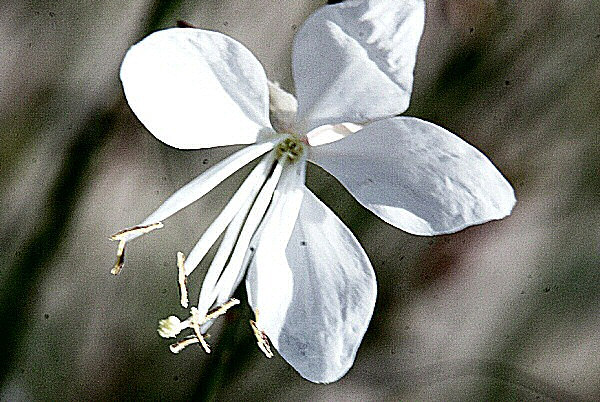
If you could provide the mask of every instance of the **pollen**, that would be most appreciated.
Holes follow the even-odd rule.
[[[304,151],[304,146],[302,141],[298,138],[290,135],[285,139],[278,144],[276,148],[276,154],[278,159],[285,157],[288,161],[293,162],[299,159],[302,155]]]

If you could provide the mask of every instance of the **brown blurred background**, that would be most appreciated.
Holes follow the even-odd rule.
[[[599,176],[600,2],[593,0],[450,0],[428,1],[425,31],[420,47],[411,106],[407,113],[444,126],[485,152],[516,188],[518,203],[511,217],[450,235],[431,238],[414,237],[387,225],[359,206],[337,181],[315,166],[309,167],[307,185],[350,226],[371,258],[378,277],[379,292],[375,314],[352,369],[340,382],[325,386],[305,382],[279,356],[267,361],[257,348],[246,320],[252,315],[246,306],[235,309],[212,331],[213,354],[206,355],[192,348],[174,356],[156,332],[157,319],[184,311],[177,307],[175,252],[189,250],[244,176],[239,173],[200,201],[169,220],[165,228],[129,245],[125,271],[117,278],[109,274],[117,246],[107,236],[141,220],[175,190],[237,148],[179,151],[168,147],[150,136],[125,104],[117,72],[126,49],[154,30],[174,25],[177,19],[230,35],[245,44],[263,64],[270,78],[293,92],[290,61],[292,36],[306,17],[326,1],[292,0],[111,1],[6,1],[0,2],[0,311],[1,317],[0,400],[146,399],[297,400],[600,400],[600,239]],[[191,299],[196,298],[203,274],[202,268],[190,278]]]

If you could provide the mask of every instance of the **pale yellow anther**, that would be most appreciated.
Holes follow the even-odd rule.
[[[204,318],[202,322],[202,324],[208,321],[216,318],[224,314],[232,307],[240,303],[239,299],[231,298],[230,300],[214,309],[210,310]]]
[[[205,351],[208,349],[207,353],[210,353],[210,350],[205,340],[210,338],[210,334],[205,334],[200,340],[196,336],[192,335],[185,338],[180,341],[170,345],[169,347],[172,353],[176,354],[188,346],[194,344],[199,343],[203,344]]]
[[[209,354],[211,353],[211,350],[208,344],[205,339],[205,337],[201,335],[202,336],[198,337],[200,343],[206,353]]]
[[[177,256],[178,278],[179,287],[180,291],[180,302],[182,307],[187,308],[189,303],[188,298],[188,294],[186,284],[187,286],[187,276],[185,275],[185,271],[184,267],[185,259],[184,254],[178,251]]]
[[[254,334],[257,340],[257,344],[260,349],[265,355],[268,358],[272,358],[273,355],[270,344],[266,335],[265,332],[259,329],[255,321],[249,320],[250,324]],[[258,312],[256,312],[256,318],[258,321]]]
[[[201,322],[198,309],[195,307],[190,308],[191,316],[189,320],[189,327],[193,329],[196,337],[206,353],[210,353],[211,351],[209,346],[205,340],[200,328]]]
[[[124,264],[125,254],[125,248],[126,242],[130,239],[149,232],[163,227],[162,222],[152,223],[154,224],[136,226],[122,230],[110,236],[110,240],[119,241],[117,253],[117,259],[111,271],[112,274],[115,275],[119,274]]]
[[[178,353],[186,347],[192,344],[198,343],[200,341],[194,336],[190,336],[180,341],[170,345],[169,347],[171,351],[171,352],[176,354]]]
[[[209,338],[209,334],[202,334],[201,327],[205,323],[222,315],[230,308],[240,303],[240,301],[234,298],[212,310],[202,318],[197,307],[190,308],[190,317],[184,321],[179,320],[176,316],[171,316],[165,319],[159,321],[158,333],[164,338],[176,337],[183,329],[190,328],[194,331],[194,335],[186,337],[181,341],[170,345],[170,350],[174,353],[178,353],[184,348],[192,344],[199,343],[206,353],[211,353],[210,345],[205,340]]]
[[[135,236],[136,237],[140,235],[148,233],[154,230],[162,228],[164,226],[162,222],[151,223],[153,224],[135,226],[128,228],[124,229],[110,236],[110,239],[114,241],[120,241],[124,240],[126,241]]]
[[[119,274],[124,264],[125,253],[125,249],[126,241],[122,239],[119,243],[117,253],[117,259],[112,269],[111,270],[111,274],[115,275]]]

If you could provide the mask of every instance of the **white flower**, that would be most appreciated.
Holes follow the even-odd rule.
[[[316,10],[299,31],[293,46],[293,70],[297,99],[268,82],[261,64],[242,44],[220,33],[196,29],[169,29],[153,33],[128,51],[120,70],[127,103],[150,132],[163,142],[179,149],[195,149],[236,144],[252,144],[217,164],[176,192],[140,225],[117,233],[112,239],[119,240],[119,257],[113,272],[121,270],[126,242],[162,225],[162,221],[207,193],[228,176],[262,155],[262,159],[186,258],[178,254],[179,280],[184,308],[188,306],[186,284],[188,277],[221,234],[225,234],[203,282],[199,302],[185,322],[172,316],[160,323],[159,333],[166,337],[176,336],[182,329],[191,328],[194,334],[171,347],[176,352],[190,343],[199,343],[209,352],[204,335],[214,319],[238,301],[230,297],[245,276],[250,305],[257,315],[252,327],[262,350],[270,357],[270,343],[303,377],[316,382],[332,382],[344,375],[351,366],[373,311],[376,295],[375,276],[367,255],[349,230],[304,184],[306,160],[317,164],[336,177],[360,203],[387,222],[417,236],[448,233],[508,215],[516,201],[510,184],[482,153],[443,128],[416,118],[395,117],[408,108],[417,48],[424,24],[424,1],[350,0]]]

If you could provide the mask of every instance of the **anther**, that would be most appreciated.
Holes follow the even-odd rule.
[[[192,344],[198,343],[200,341],[194,336],[189,336],[180,341],[170,345],[169,348],[171,352],[176,354],[178,353],[186,347]]]
[[[188,294],[186,284],[187,286],[187,278],[185,274],[184,264],[185,260],[184,254],[178,251],[177,256],[178,278],[179,287],[180,291],[180,302],[182,307],[187,308],[189,303],[188,298]]]
[[[195,335],[191,335],[177,342],[170,345],[169,347],[172,353],[178,353],[186,347],[193,344],[205,342],[207,348],[208,346],[205,340],[210,338],[210,334],[206,334],[199,340]],[[210,354],[210,348],[208,352]]]
[[[113,275],[119,274],[124,264],[125,254],[125,246],[127,241],[144,234],[163,227],[162,222],[159,222],[147,225],[141,225],[122,230],[110,236],[110,240],[119,241],[117,253],[117,259],[111,271]]]
[[[154,230],[162,228],[164,226],[162,222],[151,223],[153,224],[144,225],[140,225],[125,229],[122,230],[110,236],[110,239],[114,241],[116,240],[121,241],[125,240],[126,241],[132,237],[136,237],[140,235],[148,233]]]
[[[257,340],[257,344],[260,349],[265,355],[268,358],[272,358],[273,354],[271,350],[270,344],[266,335],[265,332],[259,329],[255,321],[249,320],[250,324],[254,334]]]
[[[199,315],[198,309],[192,306],[191,310],[192,316],[189,325],[193,330],[198,341],[207,354],[211,352],[211,351],[209,346],[205,340],[203,334],[201,333]]]
[[[115,275],[119,274],[124,264],[125,254],[125,249],[126,241],[122,239],[119,243],[117,253],[117,259],[112,269],[111,270],[111,274]]]
[[[204,323],[208,321],[216,318],[224,314],[231,308],[241,302],[238,299],[232,298],[230,300],[219,306],[209,311],[205,317],[202,323]]]

